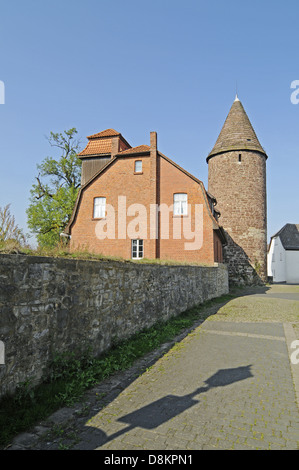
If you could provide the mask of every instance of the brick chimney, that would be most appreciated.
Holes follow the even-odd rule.
[[[151,192],[150,203],[159,206],[159,160],[157,146],[157,132],[150,132],[150,172]],[[158,210],[155,214],[155,220],[151,220],[151,238],[153,242],[153,258],[160,258],[159,239],[159,214]]]
[[[119,152],[120,148],[120,138],[118,134],[117,136],[113,136],[111,139],[111,158],[112,158]]]

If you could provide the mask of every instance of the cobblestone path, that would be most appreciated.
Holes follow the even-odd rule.
[[[97,449],[170,449],[174,450],[197,449],[299,449],[299,415],[295,400],[294,386],[282,324],[267,324],[206,322],[192,334],[187,337],[162,358],[149,370],[135,381],[116,399],[87,423],[89,427],[103,432]]]

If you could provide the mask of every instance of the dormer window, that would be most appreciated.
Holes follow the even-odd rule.
[[[142,173],[142,160],[136,160],[135,163],[134,172],[137,173]]]

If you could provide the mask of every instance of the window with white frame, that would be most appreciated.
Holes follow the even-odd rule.
[[[144,251],[143,240],[139,239],[136,239],[132,240],[132,259],[142,259],[144,255]]]
[[[187,215],[187,194],[185,193],[176,193],[174,195],[173,214],[176,215]]]
[[[96,218],[105,218],[106,212],[106,198],[104,197],[95,197],[94,200],[93,217]]]
[[[141,173],[142,171],[142,161],[140,160],[136,160],[135,163],[135,170],[134,168],[135,173]]]

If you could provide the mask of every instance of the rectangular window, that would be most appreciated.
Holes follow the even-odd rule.
[[[173,214],[176,215],[187,215],[187,194],[183,193],[176,193],[178,194],[174,194],[174,203]]]
[[[144,252],[143,251],[143,240],[138,239],[134,239],[133,241],[132,239],[132,259],[142,259],[143,257]]]
[[[106,198],[104,197],[98,197],[94,198],[94,203],[93,218],[105,218],[106,212]]]
[[[135,161],[135,173],[141,173],[142,171],[142,161]]]

